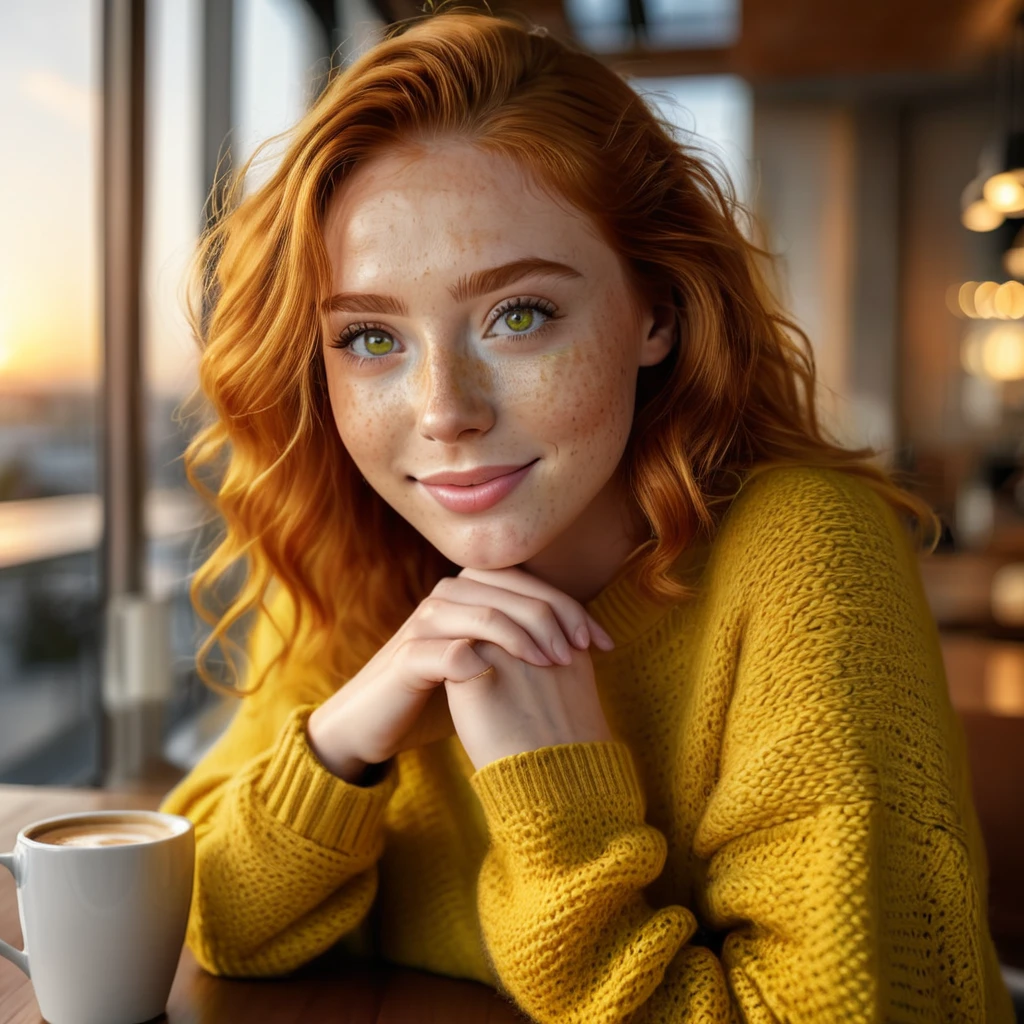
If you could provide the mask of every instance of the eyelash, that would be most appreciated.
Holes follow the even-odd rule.
[[[504,314],[514,309],[531,309],[543,313],[547,318],[543,324],[535,330],[524,333],[523,337],[534,337],[554,321],[562,318],[554,314],[556,306],[544,300],[520,297],[507,300],[497,309],[488,329],[493,328]],[[354,361],[357,365],[372,362],[381,362],[394,353],[373,357],[365,357],[353,354],[349,349],[358,336],[369,330],[377,330],[389,333],[383,325],[371,323],[357,323],[349,326],[330,342],[330,347],[342,350],[345,357]],[[515,337],[514,333],[504,337]]]

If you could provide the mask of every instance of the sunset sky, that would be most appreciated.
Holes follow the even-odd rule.
[[[0,389],[49,389],[96,383],[100,359],[99,198],[98,186],[100,4],[94,0],[59,0],[46,4],[5,4],[0,19],[0,93],[9,99],[0,111]],[[195,242],[204,192],[199,141],[200,4],[195,0],[149,0],[146,240],[144,275],[144,333],[147,374],[154,388],[175,395],[191,388],[196,353],[180,305],[183,276]],[[261,139],[289,126],[303,111],[303,70],[315,57],[310,38],[311,27],[303,5],[283,0],[251,0],[237,6],[240,54],[235,77],[238,125],[233,138],[243,156]]]
[[[54,373],[76,379],[86,376],[95,365],[97,338],[96,265],[93,251],[96,178],[92,140],[95,111],[93,28],[89,3],[65,3],[58,17],[42,5],[12,4],[3,12],[4,31],[0,32],[0,93],[7,99],[0,111],[0,335],[0,380],[45,377]]]
[[[96,385],[100,366],[99,239],[99,91],[100,5],[96,0],[55,0],[46,4],[4,4],[0,42],[0,154],[0,391]],[[195,351],[180,305],[184,273],[195,242],[204,192],[199,141],[200,49],[198,0],[150,0],[147,110],[146,247],[144,265],[144,319],[145,365],[151,386],[166,394],[182,394],[193,386]],[[237,6],[238,58],[235,69],[235,146],[243,158],[261,140],[292,125],[304,108],[309,70],[316,58],[311,17],[299,0],[250,0]],[[634,81],[635,86],[669,92],[679,105],[668,107],[668,116],[716,143],[745,193],[750,132],[749,95],[736,78]]]

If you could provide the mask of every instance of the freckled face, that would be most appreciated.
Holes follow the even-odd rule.
[[[458,141],[385,154],[358,168],[331,199],[323,233],[333,270],[333,292],[392,296],[405,311],[384,313],[370,301],[333,313],[323,352],[332,411],[343,444],[370,486],[435,547],[459,566],[492,569],[521,564],[557,544],[582,516],[616,515],[610,482],[625,449],[632,422],[638,368],[644,359],[641,322],[617,257],[582,215],[546,196],[510,162]],[[416,478],[443,471],[491,465],[520,465],[538,459],[515,489],[486,511],[456,512],[442,506]],[[530,256],[559,263],[577,271],[560,276],[536,271],[471,298],[457,288],[475,273]]]

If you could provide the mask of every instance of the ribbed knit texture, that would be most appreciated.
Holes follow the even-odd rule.
[[[305,719],[332,690],[315,666],[270,675],[262,691],[246,700],[217,744],[164,801],[162,809],[188,815],[197,825],[196,887],[186,940],[201,965],[216,975],[283,975],[331,947],[494,985],[540,1024],[668,1024],[678,1022],[1013,1022],[988,929],[985,855],[971,802],[961,729],[949,702],[937,632],[923,593],[914,553],[890,507],[864,484],[837,471],[774,469],[744,486],[711,544],[687,551],[675,570],[700,588],[694,600],[666,606],[640,597],[631,558],[588,608],[617,641],[611,653],[591,648],[601,698],[615,740],[548,747],[499,759],[475,772],[456,737],[398,755],[385,779],[364,789],[335,778],[321,766],[305,740]],[[280,643],[263,621],[254,630],[251,651],[258,666]]]

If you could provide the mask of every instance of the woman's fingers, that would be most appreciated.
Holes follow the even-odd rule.
[[[412,639],[443,638],[468,638],[488,641],[504,648],[511,656],[542,666],[550,666],[554,660],[567,665],[568,661],[560,657],[549,657],[541,643],[553,651],[557,645],[549,642],[551,632],[560,632],[556,623],[543,629],[534,627],[526,628],[517,619],[509,617],[505,610],[492,604],[463,603],[440,596],[435,593],[425,598],[409,622],[405,632],[406,637]]]
[[[395,661],[399,669],[398,678],[407,689],[415,691],[431,690],[448,680],[456,683],[476,679],[494,670],[492,665],[476,652],[470,640],[463,638],[414,638],[407,638],[396,653]]]
[[[470,584],[486,587],[493,591],[505,590],[529,600],[542,602],[550,608],[566,638],[583,650],[591,639],[603,650],[612,650],[615,642],[580,603],[555,587],[521,569],[510,567],[498,570],[463,569],[457,577],[445,578],[450,581],[465,581],[468,587],[455,589],[445,596],[453,600],[466,600],[487,599],[484,591],[474,591]],[[578,633],[582,628],[584,635],[581,643]],[[494,597],[496,602],[502,598]]]

